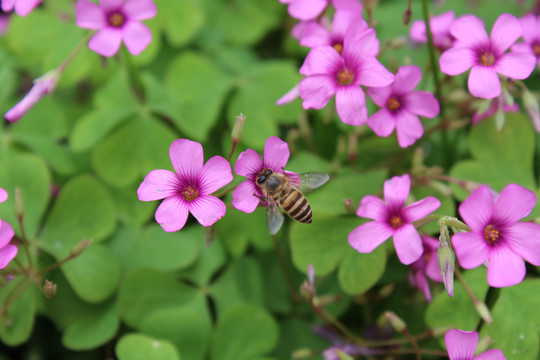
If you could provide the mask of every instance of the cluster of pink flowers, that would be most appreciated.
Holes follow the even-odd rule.
[[[13,229],[8,223],[1,219],[0,220],[0,269],[5,268],[8,264],[17,254],[18,250],[16,246],[10,243],[14,235]],[[0,204],[8,199],[8,193],[2,188],[0,188]]]

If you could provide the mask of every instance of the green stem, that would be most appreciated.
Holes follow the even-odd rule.
[[[93,33],[86,35],[80,42],[79,42],[75,48],[62,63],[57,69],[61,72],[63,72],[65,68],[77,54],[85,43],[86,43],[93,34]]]

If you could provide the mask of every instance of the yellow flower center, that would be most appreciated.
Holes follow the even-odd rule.
[[[338,81],[340,85],[349,85],[353,82],[354,78],[354,74],[352,73],[347,69],[344,69],[337,73],[337,75]]]
[[[390,224],[392,228],[396,229],[402,226],[403,224],[403,222],[400,216],[394,215],[390,220]]]
[[[391,111],[395,111],[399,110],[401,106],[400,102],[393,96],[389,98],[386,104],[387,109]]]
[[[125,19],[124,15],[118,12],[113,12],[115,13],[110,14],[108,20],[110,25],[114,27],[120,27],[124,24],[125,20]]]
[[[499,240],[500,234],[499,230],[498,230],[491,225],[489,225],[485,228],[484,233],[484,237],[486,241],[490,244],[494,244]]]
[[[343,49],[343,44],[339,43],[337,43],[333,45],[333,48],[340,54],[342,53]]]
[[[532,48],[533,52],[536,57],[540,57],[540,43],[536,43],[534,44],[533,44]]]
[[[487,51],[485,52],[483,52],[480,57],[480,61],[481,65],[486,66],[490,66],[494,64],[495,60],[495,58],[493,54]]]
[[[197,190],[190,186],[182,192],[182,195],[185,200],[189,202],[194,200],[198,197],[199,193]]]

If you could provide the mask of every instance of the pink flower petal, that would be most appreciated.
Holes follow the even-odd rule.
[[[121,9],[123,1],[124,0],[99,0],[101,7],[106,11],[112,11]]]
[[[122,31],[118,29],[114,28],[105,27],[100,30],[94,35],[92,37],[89,42],[89,48],[99,54],[108,57],[112,56],[117,53],[120,47],[122,38]]]
[[[353,22],[348,28],[345,34],[343,42],[343,48],[342,55],[349,66],[353,67],[361,63],[365,59],[369,57],[373,58],[378,54],[379,48],[379,42],[377,38],[374,29],[368,27],[363,19],[358,18],[358,21]]]
[[[503,235],[504,238],[515,253],[522,257],[530,263],[536,266],[540,266],[540,225],[532,222],[519,222],[505,229]]]
[[[425,22],[421,20],[415,20],[411,26],[409,33],[410,38],[415,41],[421,43],[425,43],[427,42],[427,38]]]
[[[14,259],[17,254],[18,250],[16,246],[11,244],[9,244],[4,247],[0,249],[0,269],[4,268],[8,265],[10,261]]]
[[[343,60],[335,49],[330,46],[322,45],[324,46],[318,46],[311,49],[299,71],[301,74],[306,76],[323,74],[332,74],[340,68],[343,67]]]
[[[130,21],[123,27],[122,32],[122,37],[127,48],[129,52],[133,55],[137,55],[141,53],[148,45],[152,41],[152,36],[151,32],[147,26],[137,21]]]
[[[170,159],[175,170],[181,180],[185,180],[192,181],[196,179],[203,165],[204,159],[203,149],[201,144],[197,142],[185,139],[176,139],[171,145],[169,151]]]
[[[488,43],[489,39],[483,21],[477,17],[472,15],[465,15],[455,20],[450,28],[450,32],[460,43],[460,45],[475,48],[482,47]]]
[[[357,12],[361,12],[363,10],[363,6],[361,2],[357,0],[332,0],[332,4],[336,9],[338,11],[346,9]]]
[[[509,52],[511,53],[506,53],[500,56],[494,66],[495,71],[501,74],[509,77],[514,79],[518,79],[522,80],[528,78],[534,69],[536,65],[536,57],[530,53],[516,52]]]
[[[334,95],[337,90],[337,85],[333,76],[327,75],[313,75],[303,79],[299,85],[300,96],[304,100],[302,104],[303,108],[307,109],[311,108],[319,110],[323,108]]]
[[[376,105],[383,108],[386,107],[387,102],[393,92],[393,87],[394,86],[390,85],[389,86],[379,87],[372,87],[367,89],[368,96],[369,96]]]
[[[168,197],[169,198],[164,199],[157,209],[155,214],[155,218],[158,223],[165,231],[170,232],[174,232],[179,230],[183,228],[186,222],[189,213],[187,205],[185,201],[179,196]]]
[[[472,49],[464,47],[458,48],[451,48],[443,52],[439,60],[439,63],[441,71],[442,72],[448,75],[454,76],[462,73],[466,71],[473,66],[476,62],[476,54]]]
[[[157,12],[156,6],[152,0],[125,0],[122,9],[129,19],[130,20],[142,20],[149,19],[155,16]]]
[[[430,196],[418,201],[413,203],[405,207],[402,211],[402,215],[406,218],[408,222],[413,222],[421,219],[430,214],[436,210],[440,207],[441,203],[438,199],[432,196]]]
[[[439,103],[433,94],[429,92],[425,91],[415,91],[404,96],[403,100],[405,108],[411,113],[420,116],[428,118],[432,118],[438,115],[440,110]]]
[[[236,174],[253,179],[259,171],[260,172],[263,168],[263,163],[258,153],[251,149],[247,149],[239,155],[239,156],[234,167],[234,170]]]
[[[349,86],[338,87],[336,94],[336,110],[341,120],[345,123],[350,125],[359,126],[367,123],[367,111],[364,91],[358,86],[353,85]]]
[[[104,12],[98,5],[92,2],[85,0],[81,0],[76,3],[75,15],[76,17],[76,24],[80,27],[88,29],[97,30],[107,26]]]
[[[519,284],[525,277],[526,273],[525,262],[520,256],[516,254],[508,247],[501,244],[502,245],[493,247],[490,253],[490,257],[488,266],[487,279],[489,285],[493,287],[505,287]]]
[[[288,161],[290,154],[289,148],[287,143],[277,137],[274,136],[267,139],[265,145],[263,159],[264,167],[272,169],[274,171],[279,172],[283,171]]]
[[[517,18],[510,14],[503,13],[499,16],[493,26],[490,37],[492,45],[499,52],[497,53],[502,53],[508,49],[513,43],[517,41],[522,34],[522,28]]]
[[[295,100],[300,96],[299,91],[299,84],[297,84],[290,90],[280,98],[276,101],[276,105],[280,106],[285,105]]]
[[[1,203],[7,200],[8,198],[8,194],[6,190],[2,188],[0,188],[0,203]]]
[[[349,244],[356,250],[361,253],[370,253],[391,236],[393,232],[391,227],[384,223],[376,221],[371,221],[359,226],[349,234],[348,239]]]
[[[387,70],[375,57],[364,59],[362,63],[361,70],[357,75],[357,80],[354,81],[361,85],[373,87],[378,87],[390,85],[394,80],[394,75]]]
[[[314,21],[311,21],[305,25],[300,37],[300,45],[311,48],[316,46],[327,45],[331,45],[331,39],[329,31],[322,25]]]
[[[430,257],[425,270],[426,274],[430,279],[441,283],[443,282],[443,278],[440,272],[440,270],[437,259],[437,255],[435,251],[431,257]]]
[[[200,191],[200,195],[209,195],[232,181],[233,177],[229,162],[220,156],[214,156],[208,160],[199,173],[199,183],[201,187]]]
[[[420,81],[422,76],[422,71],[418,66],[412,65],[407,66],[401,66],[395,76],[395,80],[393,86],[394,92],[397,94],[407,94],[413,91],[416,87]]]
[[[23,16],[23,17],[27,15],[38,5],[43,1],[41,0],[19,0],[15,2],[15,11],[19,16]]]
[[[470,73],[468,80],[468,86],[470,93],[474,96],[487,99],[496,97],[500,95],[501,91],[501,87],[499,78],[494,68],[493,67],[479,66],[473,66]]]
[[[431,293],[428,281],[425,275],[422,271],[418,271],[416,274],[415,279],[416,285],[420,291],[424,294],[426,301],[431,302],[432,296],[431,298]]]
[[[11,122],[17,121],[21,118],[44,96],[49,93],[53,91],[56,84],[56,79],[50,78],[46,80],[39,79],[35,80],[34,84],[28,93],[24,97],[21,101],[20,101],[4,115],[5,119]]]
[[[501,349],[492,349],[475,356],[473,360],[507,360],[507,359]]]
[[[466,269],[470,269],[475,268],[485,263],[489,256],[489,247],[481,233],[474,232],[465,232],[459,233],[453,235],[451,240],[457,257],[461,266]]]
[[[171,171],[158,169],[149,172],[138,188],[137,193],[139,200],[144,201],[152,201],[162,199],[173,196],[176,194],[179,188],[180,181],[175,173]]]
[[[449,34],[450,28],[453,23],[455,16],[454,11],[447,11],[447,12],[431,17],[430,22],[430,27],[435,36],[442,34]],[[424,32],[425,30],[425,23],[424,25]]]
[[[332,36],[343,40],[346,32],[350,25],[354,23],[362,24],[366,28],[363,30],[368,30],[368,26],[362,18],[361,15],[361,11],[359,11],[348,9],[342,9],[335,12],[332,22]]]
[[[193,201],[189,205],[189,210],[192,214],[198,221],[202,225],[206,227],[212,225],[224,216],[226,211],[226,206],[221,200],[216,197],[212,196],[205,196],[203,195]]]
[[[382,222],[386,221],[388,216],[388,212],[386,206],[383,201],[379,198],[371,195],[366,195],[361,201],[356,213],[358,217],[363,217],[375,220]]]
[[[328,0],[295,0],[290,3],[288,7],[288,11],[291,16],[298,19],[303,20],[309,20],[313,19],[323,12],[328,4]]]
[[[393,236],[394,246],[400,262],[406,265],[411,264],[419,259],[423,253],[423,248],[421,238],[413,224],[405,224],[394,231]]]
[[[483,185],[476,190],[466,199],[459,205],[459,213],[466,223],[473,231],[482,232],[492,219],[494,207],[494,201],[489,186]]]
[[[234,190],[233,195],[232,205],[237,209],[247,213],[252,213],[256,209],[259,204],[260,199],[256,196],[262,196],[261,192],[257,188],[253,180],[248,179],[244,181]]]
[[[400,147],[405,148],[415,143],[418,139],[422,137],[423,133],[423,127],[421,122],[416,115],[410,113],[406,111],[402,111],[396,115],[396,129],[398,141]]]
[[[511,51],[514,52],[521,52],[533,54],[533,52],[530,44],[523,42],[522,42],[514,44],[511,48]]]
[[[446,332],[445,337],[445,342],[449,356],[450,360],[472,359],[476,350],[478,343],[479,336],[477,332],[473,331],[464,331],[456,329],[453,329]]]
[[[382,137],[386,137],[390,135],[394,131],[396,123],[395,116],[391,112],[384,108],[378,111],[372,115],[368,118],[368,125],[373,131],[376,135]]]
[[[384,197],[387,207],[391,212],[402,208],[409,194],[410,190],[410,178],[408,174],[404,174],[406,175],[392,177],[390,180],[386,180],[384,184]]]
[[[522,36],[526,43],[531,43],[538,38],[538,32],[539,26],[538,21],[536,15],[531,13],[524,16],[519,19],[523,32]]]
[[[493,221],[498,224],[503,225],[511,225],[530,214],[536,204],[536,197],[533,192],[517,184],[509,184],[501,191],[497,199],[493,212]]]
[[[0,219],[0,248],[2,248],[8,244],[10,242],[14,235],[14,231],[10,224]]]
[[[15,5],[15,0],[2,0],[1,3],[1,5],[2,11],[7,12],[8,12],[12,11]]]

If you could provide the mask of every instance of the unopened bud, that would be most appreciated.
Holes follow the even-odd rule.
[[[345,210],[347,213],[354,214],[356,213],[356,210],[353,204],[353,203],[352,199],[348,198],[350,199],[343,199]]]
[[[312,264],[310,264],[308,265],[307,274],[308,280],[310,285],[313,285],[315,280],[315,273],[314,268]]]
[[[505,116],[504,112],[500,109],[498,109],[495,114],[494,117],[496,129],[500,132],[504,126],[505,122]]]
[[[15,213],[17,217],[19,220],[23,218],[24,214],[24,208],[21,190],[17,187],[15,189]]]
[[[358,135],[354,133],[350,133],[348,139],[348,156],[351,163],[352,164],[354,164],[358,151]]]
[[[392,283],[381,288],[378,293],[381,298],[385,298],[389,296],[389,295],[393,293],[395,285]]]
[[[367,12],[368,11],[372,11],[376,8],[378,4],[378,0],[364,0],[364,6]]]
[[[525,109],[532,123],[536,130],[536,131],[540,133],[540,111],[538,102],[535,96],[529,90],[525,90],[522,98]]]
[[[475,304],[475,307],[477,311],[484,321],[488,324],[492,323],[493,321],[492,315],[491,314],[487,306],[483,302],[479,302]]]
[[[412,12],[410,8],[408,8],[403,14],[402,18],[403,24],[403,25],[407,26],[410,23],[412,15]]]
[[[72,257],[75,257],[81,254],[92,242],[92,240],[87,239],[83,239],[81,242],[72,249],[71,254]]]
[[[353,357],[352,357],[341,350],[337,350],[336,353],[338,357],[339,360],[354,360]]]
[[[314,295],[314,289],[312,285],[307,281],[304,281],[301,286],[300,289],[300,294],[304,299],[308,300],[308,301],[312,299]]]
[[[294,351],[292,354],[292,359],[301,359],[310,358],[314,355],[314,351],[310,349],[304,348],[303,349],[299,349]]]
[[[441,275],[446,289],[449,296],[452,297],[454,290],[454,281],[455,259],[455,255],[452,249],[448,244],[446,237],[447,231],[441,232],[439,246],[437,252],[438,263]]]
[[[485,335],[481,337],[478,343],[476,350],[477,353],[482,353],[488,349],[494,342],[488,335]]]
[[[386,311],[385,316],[389,321],[391,325],[397,332],[402,333],[406,330],[407,327],[404,321],[395,314],[396,313],[391,312],[387,312]]]
[[[209,227],[204,227],[203,230],[205,238],[205,244],[208,249],[215,239],[216,234],[216,230],[214,226],[207,226]]]
[[[48,280],[45,280],[45,283],[43,287],[43,292],[46,297],[50,299],[53,298],[56,293],[57,287],[58,286],[54,283]]]
[[[503,89],[502,92],[502,94],[504,98],[504,103],[509,106],[513,106],[515,102],[515,100],[513,96],[511,95],[507,89]]]
[[[236,121],[233,127],[232,133],[231,134],[231,138],[234,144],[235,143],[239,143],[241,139],[245,120],[245,116],[241,113],[240,114],[236,116]]]

